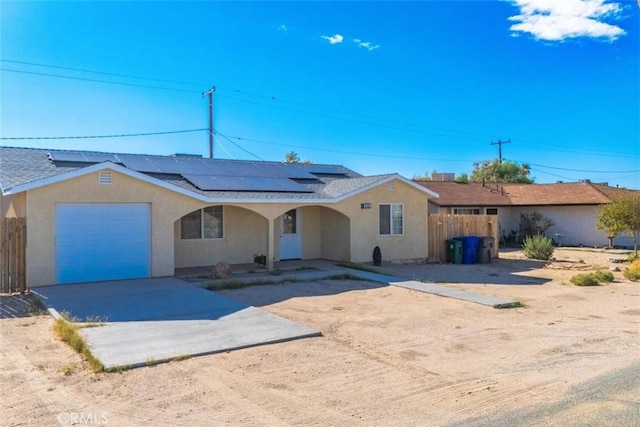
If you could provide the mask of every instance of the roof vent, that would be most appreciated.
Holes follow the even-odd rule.
[[[109,171],[103,171],[99,172],[99,183],[102,185],[108,185],[112,183],[112,173]]]

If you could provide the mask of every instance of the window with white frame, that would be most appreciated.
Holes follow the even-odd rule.
[[[185,240],[194,239],[216,239],[223,238],[223,211],[222,206],[211,206],[190,213],[181,218],[180,223],[180,229],[181,239]]]
[[[380,235],[402,235],[404,231],[403,216],[403,204],[379,204],[379,231]]]
[[[478,208],[454,208],[454,209],[453,213],[457,215],[480,215],[480,209]]]

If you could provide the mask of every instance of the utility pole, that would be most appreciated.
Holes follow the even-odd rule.
[[[212,159],[213,157],[214,137],[213,114],[213,94],[215,91],[215,85],[210,90],[202,94],[203,97],[208,96],[209,100],[209,158]]]
[[[498,142],[492,142],[491,145],[498,145],[499,151],[499,163],[502,164],[502,152],[501,148],[502,144],[506,144],[511,143],[511,142],[510,138],[509,140],[505,141],[498,140]]]

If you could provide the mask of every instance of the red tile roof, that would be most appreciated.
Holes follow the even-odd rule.
[[[518,206],[567,205],[597,205],[609,203],[612,197],[634,193],[638,191],[623,189],[585,182],[575,183],[533,184],[525,184],[467,183],[428,181],[415,181],[419,184],[439,194],[441,198],[431,200],[441,206],[458,206],[462,207],[483,206]]]

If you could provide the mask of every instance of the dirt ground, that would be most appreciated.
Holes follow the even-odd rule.
[[[0,320],[1,425],[211,426],[216,425],[446,425],[560,399],[575,385],[640,360],[640,284],[629,282],[616,272],[616,282],[605,286],[581,288],[562,283],[582,269],[609,268],[609,258],[625,258],[611,253],[570,250],[556,250],[557,261],[550,265],[524,260],[520,251],[505,253],[492,264],[471,266],[420,265],[386,267],[414,278],[428,276],[446,285],[523,301],[524,308],[502,310],[390,286],[360,281],[324,281],[263,286],[225,291],[226,295],[320,330],[323,336],[184,360],[117,373],[93,373],[75,352],[52,336],[52,319],[44,316]],[[617,410],[604,401],[601,407],[575,405],[577,411]]]

